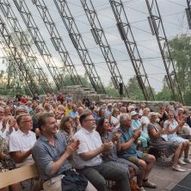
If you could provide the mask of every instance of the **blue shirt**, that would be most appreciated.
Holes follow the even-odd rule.
[[[131,156],[136,156],[137,158],[138,153],[136,148],[136,144],[134,143],[133,142],[129,149],[124,150],[119,152],[118,155],[123,158],[127,158]],[[133,132],[131,128],[127,128],[129,129],[122,127],[120,127],[120,129],[122,134],[120,138],[120,143],[124,143],[129,141],[133,135]]]
[[[132,130],[136,130],[140,128],[141,128],[141,124],[140,120],[132,120],[131,125]]]
[[[50,175],[51,169],[53,162],[58,160],[60,157],[65,151],[67,145],[65,136],[59,133],[58,132],[55,136],[55,144],[54,146],[49,144],[48,139],[44,136],[40,136],[36,143],[35,144],[32,150],[32,155],[35,162],[37,166],[40,176],[41,179],[43,180],[47,180],[51,178],[59,175],[63,172],[72,168],[72,165],[68,162],[70,161],[66,160],[57,173],[53,175]]]
[[[78,112],[77,111],[73,112],[75,111],[71,111],[69,114],[69,116],[73,118],[73,119],[79,116]]]

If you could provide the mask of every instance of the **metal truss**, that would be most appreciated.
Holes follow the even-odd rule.
[[[122,83],[123,85],[124,90],[125,94],[129,97],[127,88],[123,81],[123,79],[120,72],[115,59],[112,52],[104,31],[102,26],[100,22],[95,9],[91,0],[80,0],[83,8],[85,12],[88,19],[89,23],[91,27],[92,36],[93,36],[96,43],[100,48],[103,56],[106,62],[108,68],[111,74],[111,78],[114,86],[120,93],[120,85],[118,84]]]
[[[15,62],[15,69],[16,67],[18,71],[20,71],[21,78],[23,78],[24,79],[26,84],[30,91],[31,95],[33,95],[36,93],[38,93],[38,87],[36,84],[36,83],[33,78],[33,76],[30,72],[32,71],[27,67],[27,63],[24,62],[20,53],[17,48],[17,47],[12,38],[12,37],[9,32],[6,26],[4,21],[3,20],[1,16],[0,19],[0,33],[3,39],[4,47],[5,45],[6,50],[5,50],[9,57],[11,57]]]
[[[8,0],[0,0],[0,8],[9,25],[10,25],[14,32],[14,35],[16,35],[18,42],[19,40],[19,45],[21,49],[23,54],[25,55],[26,61],[26,62],[30,68],[31,71],[34,71],[35,75],[34,77],[37,78],[37,82],[41,85],[41,87],[45,94],[47,92],[53,91],[52,87],[51,86],[48,81],[48,79],[42,69],[34,52],[31,47],[31,45],[26,35],[23,31],[21,26],[16,17],[10,4]]]
[[[189,6],[185,9],[186,11],[186,12],[188,23],[189,29],[191,29],[191,0],[187,0],[187,6]]]
[[[68,4],[66,0],[54,0],[54,2],[62,19],[69,34],[69,36],[81,60],[87,74],[92,85],[96,92],[105,94],[106,92],[99,76],[97,72],[94,64],[92,61],[88,51],[84,42],[82,36],[79,31],[71,12],[68,6]]]
[[[133,65],[134,70],[137,78],[137,80],[145,98],[145,100],[154,100],[154,94],[149,82],[146,71],[145,70],[142,59],[139,52],[132,30],[125,11],[124,6],[121,0],[109,0],[111,6],[116,20],[118,29],[122,39],[125,45],[130,58]]]
[[[47,46],[39,30],[27,5],[25,1],[26,0],[13,0],[14,3],[24,22],[33,40],[47,67],[55,83],[57,88],[60,89],[63,85],[64,81],[63,77],[63,73],[60,72],[58,67],[57,67]]]
[[[182,102],[183,102],[182,92],[181,92],[178,80],[176,74],[175,67],[171,54],[170,49],[167,38],[164,28],[158,5],[157,0],[145,0],[146,2],[150,17],[149,16],[149,21],[153,35],[155,35],[157,40],[158,44],[161,54],[165,68],[167,75],[167,83],[173,94],[174,98]]]
[[[64,65],[64,69],[65,67],[67,71],[70,76],[70,77],[74,84],[78,84],[83,85],[81,80],[78,74],[70,56],[67,50],[55,24],[45,3],[44,0],[32,0],[33,4],[36,5],[37,9],[38,10],[43,21],[50,35],[51,39],[51,41],[55,49],[59,54],[61,58]]]
[[[14,73],[14,77],[10,80],[10,76],[8,76],[8,81],[10,82],[11,80],[11,83],[15,83],[15,82],[18,78],[21,84],[21,86],[25,86],[23,87],[28,88],[29,91],[32,96],[33,94],[27,84],[24,79],[21,71],[20,71],[18,66],[16,62],[15,63],[15,59],[9,54],[9,48],[7,48],[6,44],[0,40],[1,48],[1,50],[4,56],[9,64],[9,66],[10,64],[12,68]]]

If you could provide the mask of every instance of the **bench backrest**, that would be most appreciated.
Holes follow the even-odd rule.
[[[0,172],[0,189],[16,183],[21,182],[25,180],[33,178],[38,177],[38,174],[37,169],[35,165],[36,164],[31,164],[33,165],[27,165],[19,168],[4,172]]]

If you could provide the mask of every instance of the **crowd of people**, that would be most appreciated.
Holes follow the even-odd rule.
[[[149,180],[149,175],[157,159],[161,157],[159,153],[167,158],[171,157],[172,170],[181,172],[186,171],[183,165],[191,162],[189,155],[189,141],[191,134],[191,117],[189,112],[180,104],[171,104],[161,105],[158,111],[153,111],[144,103],[137,104],[117,102],[109,103],[96,103],[86,98],[82,100],[74,101],[71,95],[65,96],[61,93],[57,95],[53,94],[48,94],[42,98],[37,95],[30,99],[23,96],[18,96],[14,99],[0,99],[0,173],[9,170],[35,163],[39,173],[39,180],[29,180],[13,185],[9,188],[0,189],[0,191],[18,191],[22,190],[27,191],[42,189],[46,191],[104,191],[108,190],[108,179],[116,183],[112,185],[112,189],[123,191],[137,190],[144,191],[147,187],[155,189],[157,185]]]

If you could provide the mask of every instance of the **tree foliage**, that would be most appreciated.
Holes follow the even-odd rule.
[[[91,87],[91,85],[89,81],[88,80],[87,76],[85,75],[83,76],[79,76],[80,80],[81,80],[83,85],[87,87]],[[62,83],[66,86],[74,85],[74,84],[69,75],[65,75],[64,78],[64,83]]]
[[[118,93],[117,89],[114,88],[112,82],[110,82],[108,86],[105,87],[107,94],[112,97],[119,97],[119,93]]]
[[[135,76],[131,78],[130,78],[127,85],[127,89],[130,97],[130,99],[135,100],[144,100],[144,98],[141,88],[139,86],[136,76]]]
[[[171,54],[175,64],[176,74],[177,72],[177,78],[179,82],[180,86],[185,102],[190,105],[191,103],[190,95],[191,95],[191,71],[191,36],[185,35],[186,34],[181,34],[183,35],[177,36],[174,38],[169,42]]]

